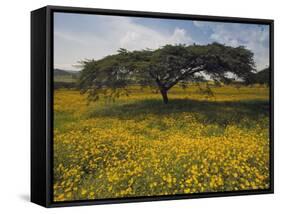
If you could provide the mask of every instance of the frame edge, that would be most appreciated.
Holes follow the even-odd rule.
[[[41,8],[31,12],[31,154],[31,190],[30,188],[31,195],[30,200],[34,203],[46,207],[47,188],[46,183],[47,179],[46,164],[46,157],[47,155],[46,146],[46,83],[45,79],[46,67],[47,62],[46,61],[46,23],[47,19],[46,14],[46,7]]]

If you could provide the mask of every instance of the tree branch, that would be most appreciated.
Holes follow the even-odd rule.
[[[195,73],[203,71],[205,66],[204,65],[200,65],[202,66],[199,66],[196,68],[189,69],[189,72],[186,72],[182,74],[182,75],[178,77],[173,81],[169,83],[168,82],[166,86],[165,86],[167,89],[168,90],[178,83],[179,81],[184,80],[187,76],[192,75]]]
[[[156,84],[157,82],[158,87],[163,88],[163,85],[157,76],[155,76],[149,69],[149,74],[154,80],[155,78]]]

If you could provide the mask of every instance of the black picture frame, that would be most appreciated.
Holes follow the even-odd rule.
[[[45,207],[55,207],[85,205],[136,202],[168,200],[196,198],[218,197],[274,193],[274,147],[273,143],[274,131],[274,81],[273,77],[274,69],[274,21],[267,19],[256,19],[232,17],[208,16],[165,13],[132,11],[70,7],[54,6],[47,6],[31,12],[31,201]],[[250,190],[230,192],[199,193],[182,195],[178,195],[134,197],[126,198],[89,200],[81,201],[53,202],[52,195],[52,189],[53,143],[53,71],[53,16],[54,12],[88,14],[97,14],[119,16],[148,17],[154,18],[173,19],[195,20],[220,22],[262,24],[270,25],[270,63],[269,67],[270,73],[270,188],[263,190]]]

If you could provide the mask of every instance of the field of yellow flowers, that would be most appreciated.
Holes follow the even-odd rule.
[[[100,101],[88,104],[85,96],[74,90],[55,90],[54,99],[54,184],[53,188],[54,196],[54,201],[61,201],[146,196],[183,194],[260,189],[269,189],[269,117],[268,88],[259,86],[237,88],[229,86],[213,88],[214,96],[208,98],[194,87],[183,90],[179,88],[172,89],[169,93],[170,102],[166,105],[162,103],[161,96],[146,89],[132,88],[133,93],[128,97],[122,97],[114,102]]]

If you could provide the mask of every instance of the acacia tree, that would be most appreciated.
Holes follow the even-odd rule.
[[[125,49],[120,49],[117,54],[108,56],[98,61],[92,60],[83,61],[79,84],[82,93],[88,92],[90,100],[97,100],[102,95],[106,97],[118,97],[123,94],[129,94],[128,87],[131,83],[136,83],[142,86],[148,85],[157,87],[161,94],[165,104],[168,103],[168,91],[174,86],[179,83],[185,84],[198,79],[211,79],[216,82],[229,83],[236,77],[242,82],[247,80],[255,70],[255,64],[253,58],[253,53],[249,50],[242,46],[238,47],[232,47],[216,43],[205,45],[193,45],[189,46],[181,45],[167,45],[155,50],[128,51]]]

